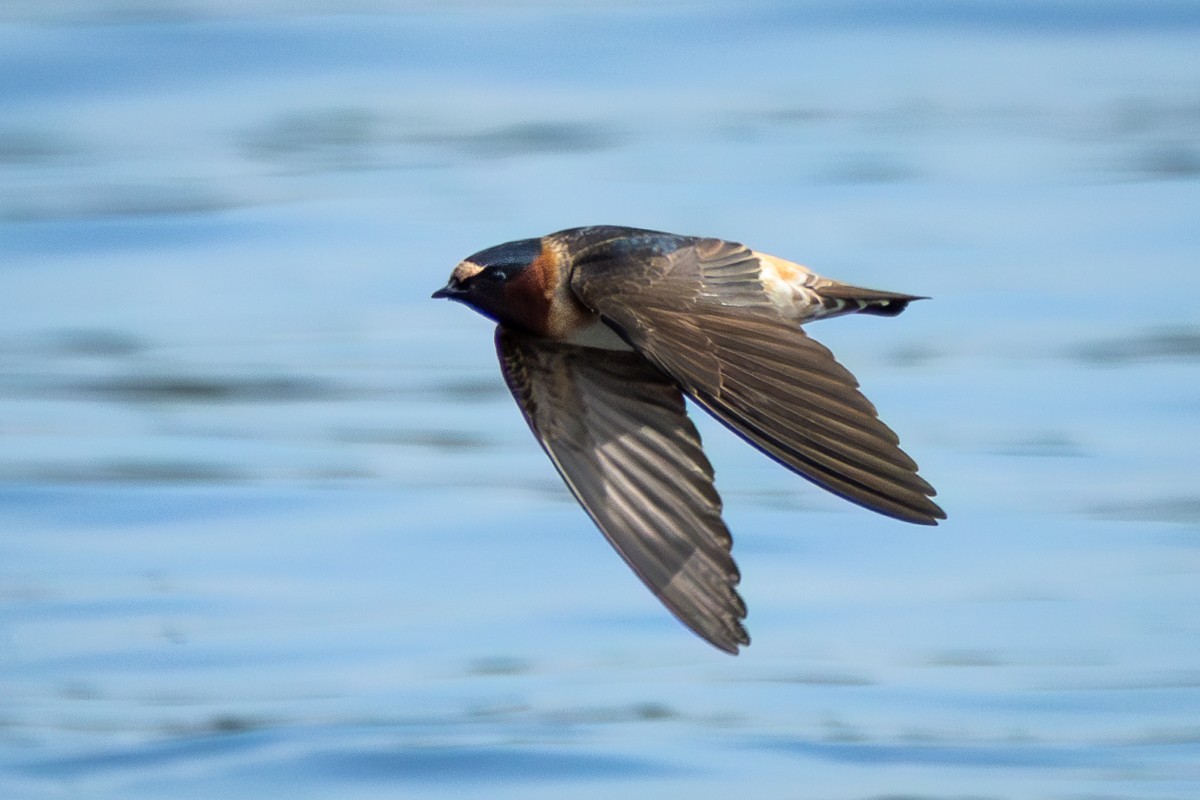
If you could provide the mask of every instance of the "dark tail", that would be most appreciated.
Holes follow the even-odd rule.
[[[817,291],[830,313],[859,313],[889,317],[896,316],[905,310],[910,302],[929,298],[926,297],[879,291],[836,283],[828,286],[819,287]]]

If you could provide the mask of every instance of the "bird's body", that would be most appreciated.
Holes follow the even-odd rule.
[[[483,250],[458,264],[447,286],[433,295],[464,302],[497,322],[496,345],[506,381],[534,433],[579,502],[634,571],[678,618],[713,645],[732,653],[750,641],[741,623],[746,609],[735,589],[739,579],[710,466],[684,405],[684,394],[771,458],[826,489],[874,511],[917,524],[934,524],[946,515],[930,499],[934,494],[846,369],[799,328],[803,322],[853,312],[893,316],[919,297],[854,287],[821,277],[804,267],[727,241],[613,226],[574,228]]]

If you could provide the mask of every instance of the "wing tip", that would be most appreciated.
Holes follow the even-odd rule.
[[[726,633],[732,635],[720,636],[709,635],[696,631],[704,640],[719,650],[733,656],[740,655],[740,647],[749,647],[751,640],[745,628],[739,622],[734,624],[734,629]]]
[[[939,506],[926,496],[924,502],[916,505],[907,505],[903,510],[903,514],[866,506],[869,510],[873,510],[909,523],[928,526],[938,526],[940,522],[948,519],[947,513]]]
[[[720,609],[715,609],[701,616],[688,616],[680,613],[678,609],[669,604],[667,606],[681,623],[694,634],[717,649],[734,656],[739,655],[739,648],[750,646],[751,639],[743,623],[747,613],[745,603],[739,594],[729,585],[730,593],[733,603],[729,604],[729,598],[722,602]]]

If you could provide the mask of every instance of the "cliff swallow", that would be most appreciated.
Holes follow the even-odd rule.
[[[946,514],[929,498],[937,494],[858,388],[857,379],[799,327],[806,322],[851,313],[897,316],[918,296],[859,288],[821,277],[803,266],[726,241],[614,226],[595,226],[567,230],[484,249],[458,264],[445,287],[432,294],[467,304],[498,323],[495,340],[503,375],[527,422],[572,493],[621,556],[664,605],[699,636],[731,654],[750,641],[743,624],[747,608],[735,588],[740,580],[712,469],[684,405],[685,395],[761,452],[824,489],[878,513],[912,523],[933,525]]]

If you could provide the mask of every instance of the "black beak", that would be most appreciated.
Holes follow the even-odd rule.
[[[456,282],[452,281],[444,287],[434,292],[431,297],[434,299],[444,299],[442,298],[452,299],[464,293],[464,290]]]

